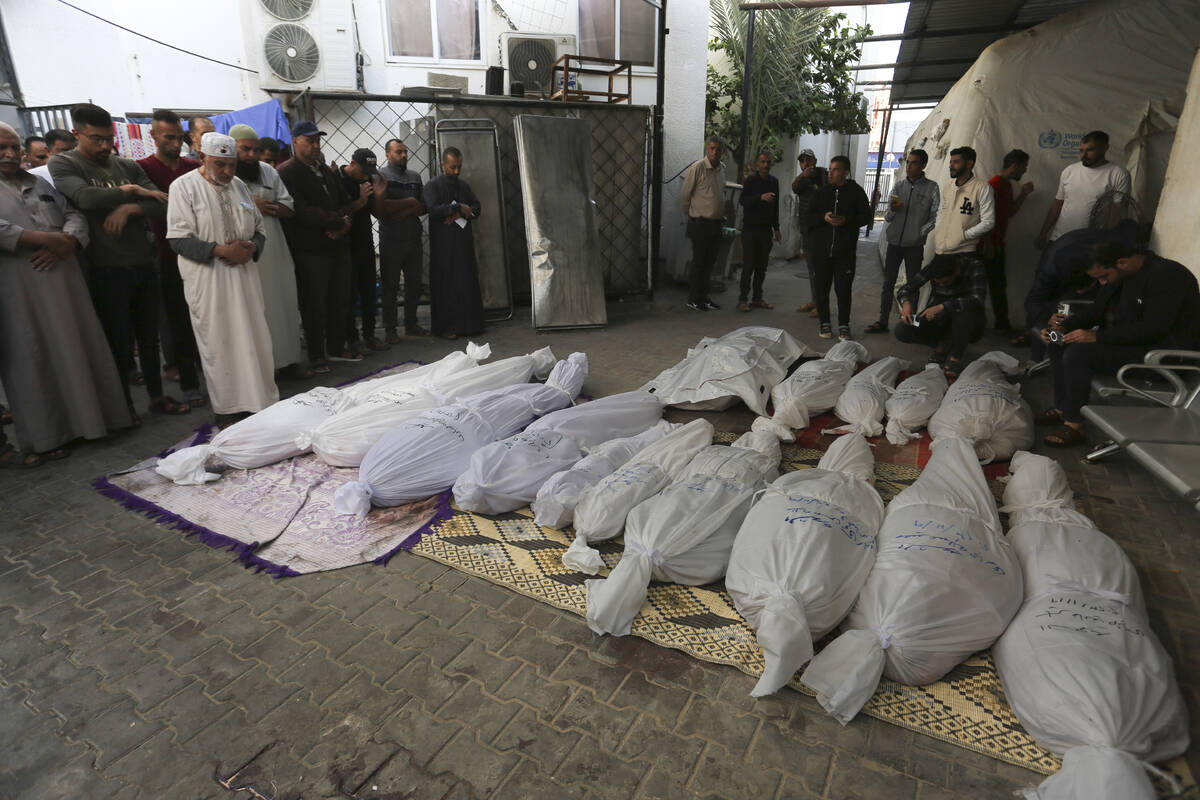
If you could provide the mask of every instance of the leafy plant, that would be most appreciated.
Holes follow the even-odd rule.
[[[743,165],[761,149],[772,150],[778,159],[784,141],[806,132],[837,131],[847,133],[865,133],[870,129],[862,93],[853,91],[851,67],[861,56],[863,39],[871,33],[870,26],[848,26],[846,14],[834,14],[825,9],[774,10],[756,11],[748,109],[747,142],[740,142],[743,77],[749,12],[738,9],[738,0],[711,0],[711,24],[714,34],[708,50],[722,55],[727,63],[722,70],[709,63],[707,67],[706,117],[710,132],[717,133],[728,142],[738,164]]]

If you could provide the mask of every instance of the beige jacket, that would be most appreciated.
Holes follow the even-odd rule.
[[[680,196],[680,202],[683,213],[690,218],[697,217],[721,221],[725,216],[725,205],[724,194],[725,172],[724,165],[720,163],[714,168],[710,166],[707,158],[702,158],[687,168]]]
[[[952,179],[943,188],[933,237],[935,254],[974,252],[977,246],[977,240],[995,226],[994,194],[986,181],[973,174],[968,181],[960,186]]]

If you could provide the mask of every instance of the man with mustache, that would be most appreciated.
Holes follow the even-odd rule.
[[[52,129],[45,134],[45,141],[51,156],[74,149],[76,145],[76,140],[72,132],[62,129]],[[32,174],[43,179],[53,187],[54,183],[49,171],[48,158],[47,162],[27,170]]]
[[[1130,190],[1130,175],[1124,168],[1105,159],[1110,140],[1104,131],[1097,130],[1084,134],[1080,144],[1080,161],[1067,166],[1061,173],[1055,201],[1048,210],[1040,232],[1034,241],[1037,249],[1044,249],[1065,233],[1090,226],[1093,207],[1102,196],[1111,192],[1126,197]],[[1099,227],[1113,227],[1118,219],[1097,220]],[[1119,209],[1119,205],[1114,208],[1114,218]]]
[[[24,456],[0,441],[0,468],[26,468],[69,454],[62,446],[78,437],[94,439],[131,424],[115,363],[92,305],[76,254],[89,239],[86,217],[43,181],[21,169],[21,142],[15,130],[0,122],[0,214],[0,377],[12,408],[18,444],[28,454]]]
[[[151,410],[168,414],[185,414],[191,407],[163,394],[162,377],[159,368],[158,309],[161,302],[153,246],[147,236],[144,221],[164,218],[167,198],[134,161],[113,155],[115,133],[109,112],[93,104],[81,104],[71,111],[78,147],[50,158],[49,165],[57,190],[88,219],[90,240],[86,251],[89,267],[88,281],[95,307],[112,350],[131,411],[133,404],[129,389],[135,342]]]
[[[224,427],[277,401],[271,338],[264,311],[264,299],[256,262],[264,250],[263,218],[248,187],[234,175],[238,159],[233,138],[213,131],[201,139],[202,166],[175,181],[168,200],[167,239],[179,258],[179,267],[217,424]]]

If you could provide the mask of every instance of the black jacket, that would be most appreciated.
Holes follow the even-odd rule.
[[[1032,286],[1025,300],[1028,326],[1039,330],[1047,326],[1050,315],[1055,313],[1058,302],[1067,295],[1072,263],[1079,258],[1087,258],[1093,244],[1103,241],[1116,240],[1131,246],[1135,243],[1137,232],[1137,223],[1126,219],[1112,229],[1100,229],[1088,228],[1072,231],[1062,236],[1048,247],[1040,261],[1034,274]]]
[[[341,179],[330,167],[322,165],[320,169],[324,179],[324,186],[310,167],[294,157],[278,167],[278,173],[294,200],[295,215],[283,221],[288,243],[294,253],[336,253],[349,246],[349,233],[335,240],[325,235],[327,231],[336,231],[343,228],[346,216],[350,215],[353,198],[348,195]]]
[[[765,180],[755,172],[745,178],[739,202],[743,207],[743,228],[769,228],[773,230],[779,230],[779,181],[769,174]],[[763,202],[760,196],[769,192],[775,194],[775,199],[769,203]]]
[[[1097,334],[1097,341],[1104,344],[1187,349],[1193,349],[1200,345],[1200,288],[1194,275],[1181,264],[1147,252],[1143,266],[1134,274],[1123,279],[1112,294],[1108,303],[1099,307],[1087,318],[1082,318],[1076,323],[1081,327],[1101,326]]]
[[[813,197],[806,214],[806,225],[808,232],[808,249],[816,258],[826,258],[832,255],[853,256],[856,250],[859,230],[872,219],[870,204],[864,190],[852,180],[848,180],[842,187],[826,184],[818,189]],[[845,224],[839,227],[832,226],[823,219],[827,211],[847,218]]]

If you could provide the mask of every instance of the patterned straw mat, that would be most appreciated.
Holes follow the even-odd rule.
[[[1041,747],[1026,733],[1007,704],[989,651],[974,655],[937,683],[922,687],[905,686],[885,679],[863,711],[871,716],[1046,775],[1058,771],[1061,761]],[[412,552],[582,616],[586,615],[585,575],[565,568],[560,560],[573,535],[535,524],[528,507],[511,514],[484,516],[456,510],[451,518],[433,526]],[[655,582],[632,629],[632,634],[710,662],[731,665],[756,678],[763,670],[762,654],[752,631],[737,612],[721,583],[695,587]],[[916,465],[876,461],[877,488],[886,502],[917,479],[921,471]],[[783,470],[815,468],[823,452],[802,438],[800,444],[783,446]],[[609,570],[619,561],[624,546],[617,539],[598,546]],[[1179,758],[1167,768],[1186,785],[1193,783],[1186,763]],[[927,460],[928,441],[912,447],[923,452],[911,461]],[[731,442],[737,435],[718,432],[717,442]],[[795,678],[790,687],[807,694],[813,694]],[[1003,487],[992,479],[992,488],[998,497]]]

